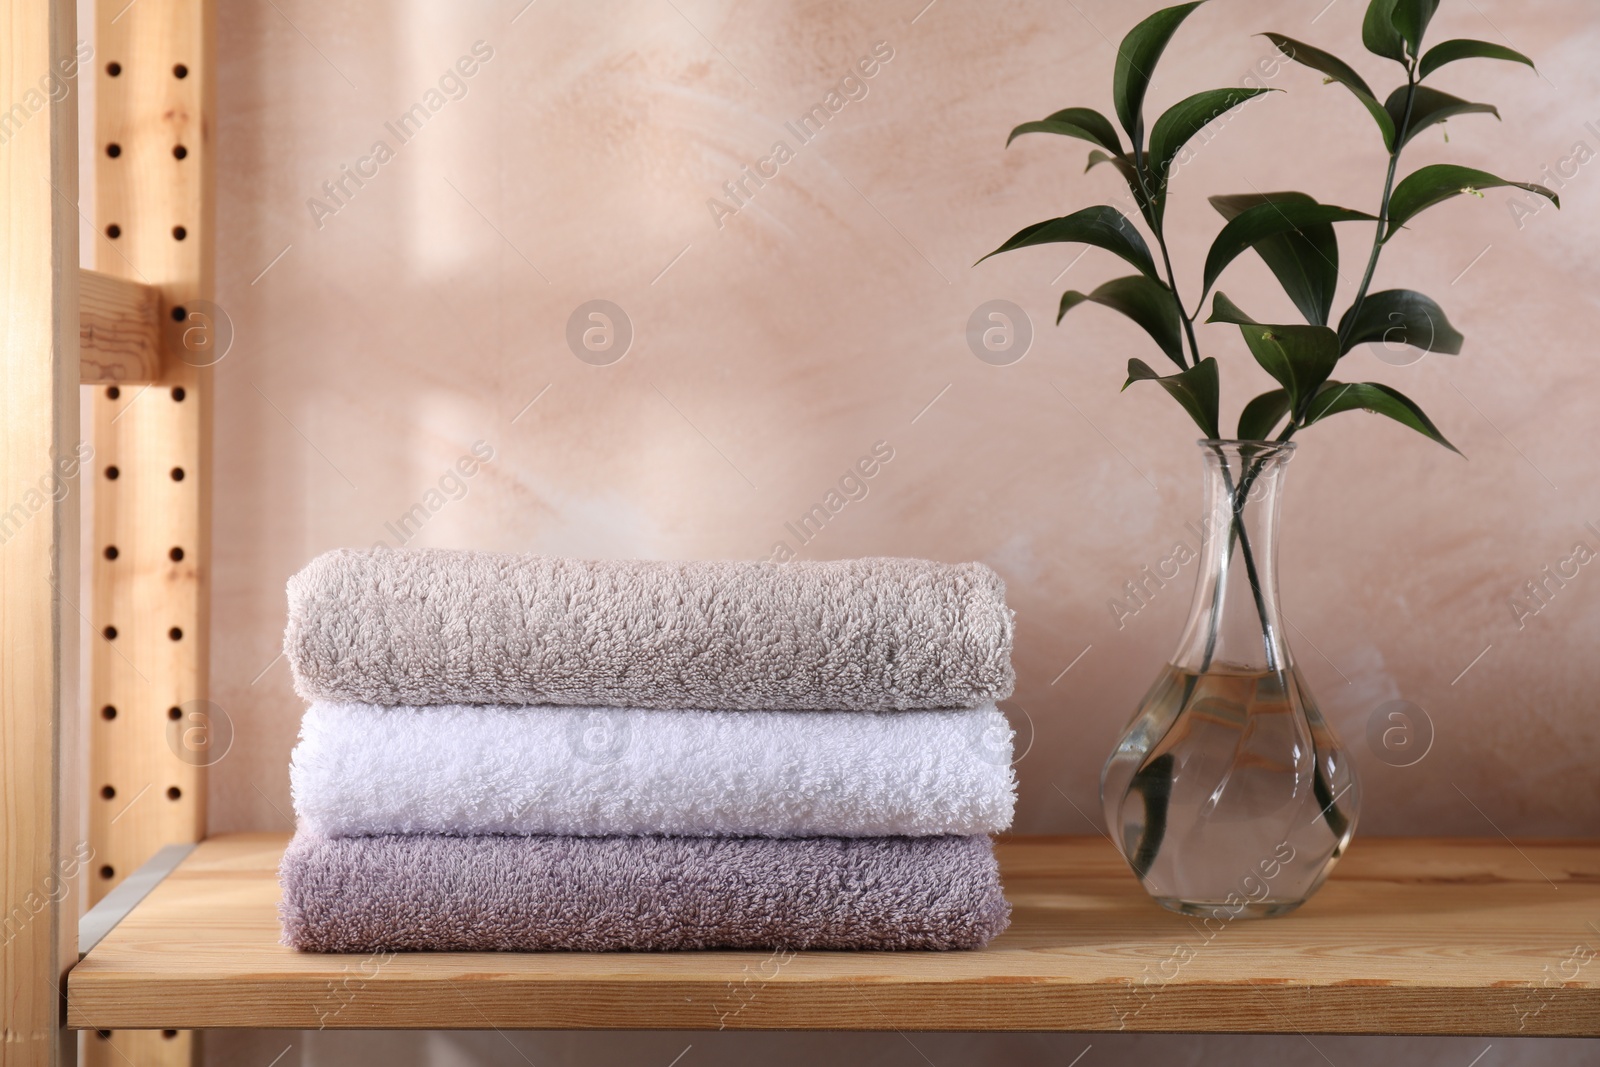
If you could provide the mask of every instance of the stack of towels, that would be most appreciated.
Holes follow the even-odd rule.
[[[299,830],[281,864],[285,943],[307,951],[767,948],[950,949],[984,946],[1010,919],[988,835],[1009,826],[1014,804],[1010,727],[994,702],[1011,694],[1012,617],[1000,578],[986,566],[885,558],[819,563],[584,561],[470,552],[384,549],[325,553],[290,580],[286,648],[298,692],[310,702],[290,769]]]

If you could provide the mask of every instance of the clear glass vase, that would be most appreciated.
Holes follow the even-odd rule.
[[[1201,440],[1205,474],[1205,525],[1194,597],[1178,650],[1147,694],[1102,771],[1101,798],[1110,833],[1147,892],[1171,910],[1223,919],[1282,915],[1301,905],[1321,885],[1351,839],[1359,808],[1359,787],[1351,758],[1322,717],[1289,653],[1279,608],[1276,563],[1280,487],[1295,445],[1219,440]]]

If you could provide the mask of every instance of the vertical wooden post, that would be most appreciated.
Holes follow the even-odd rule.
[[[74,955],[76,911],[73,851],[63,838],[74,833],[76,808],[63,789],[64,724],[73,712],[79,624],[76,612],[78,419],[77,198],[75,11],[70,0],[0,0],[0,365],[0,910],[0,1020],[0,1066],[51,1065],[71,1049],[62,1039],[61,977]]]
[[[90,841],[96,852],[89,896],[95,901],[167,843],[199,840],[204,834],[206,766],[223,753],[209,744],[221,729],[207,700],[211,363],[221,355],[212,298],[213,200],[213,7],[210,0],[100,0],[97,4],[95,225],[110,239],[99,242],[96,269],[158,288],[167,338],[159,378],[152,386],[97,386],[94,403],[94,539],[90,724]],[[127,1031],[87,1039],[87,1064],[186,1064],[194,1055],[193,1034]]]

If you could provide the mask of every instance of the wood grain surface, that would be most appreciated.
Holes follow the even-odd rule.
[[[69,1023],[81,1027],[774,1029],[1299,1032],[1429,1034],[1600,1035],[1600,844],[1466,839],[1359,839],[1322,892],[1296,914],[1276,920],[1203,921],[1165,912],[1147,899],[1109,844],[1100,839],[1018,838],[999,845],[1006,891],[1015,908],[1013,927],[985,951],[960,953],[390,954],[339,956],[298,954],[278,944],[276,865],[286,840],[283,834],[241,834],[209,839],[69,975]]]
[[[80,320],[80,380],[85,385],[147,383],[160,376],[160,355],[163,342],[162,327],[159,318],[161,298],[157,289],[128,279],[89,270],[81,270],[79,282]]]
[[[73,5],[45,0],[0,0],[0,1067],[36,1067],[63,1062],[59,983],[67,961],[81,861],[72,844],[78,811],[71,757],[77,668],[78,419],[76,94],[69,92],[77,65]]]

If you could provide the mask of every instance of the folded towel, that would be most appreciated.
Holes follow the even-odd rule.
[[[993,704],[976,710],[891,712],[724,712],[586,708],[460,706],[406,707],[316,703],[306,713],[291,764],[292,793],[301,827],[330,837],[394,833],[611,835],[638,834],[769,836],[921,836],[998,832],[1010,826],[1015,798],[1010,726]]]
[[[308,699],[349,700],[380,704],[541,704],[679,708],[864,710],[972,707],[1010,696],[1015,677],[1010,661],[1013,623],[1000,578],[982,563],[948,564],[890,558],[831,562],[695,562],[583,561],[472,552],[379,549],[331,551],[316,558],[290,580],[286,650],[299,694]]]
[[[290,844],[281,866],[284,943],[317,952],[766,948],[861,949],[948,949],[981,947],[1008,925],[1009,916],[990,842],[986,837],[811,839],[624,837],[395,836],[329,839],[301,832]]]

